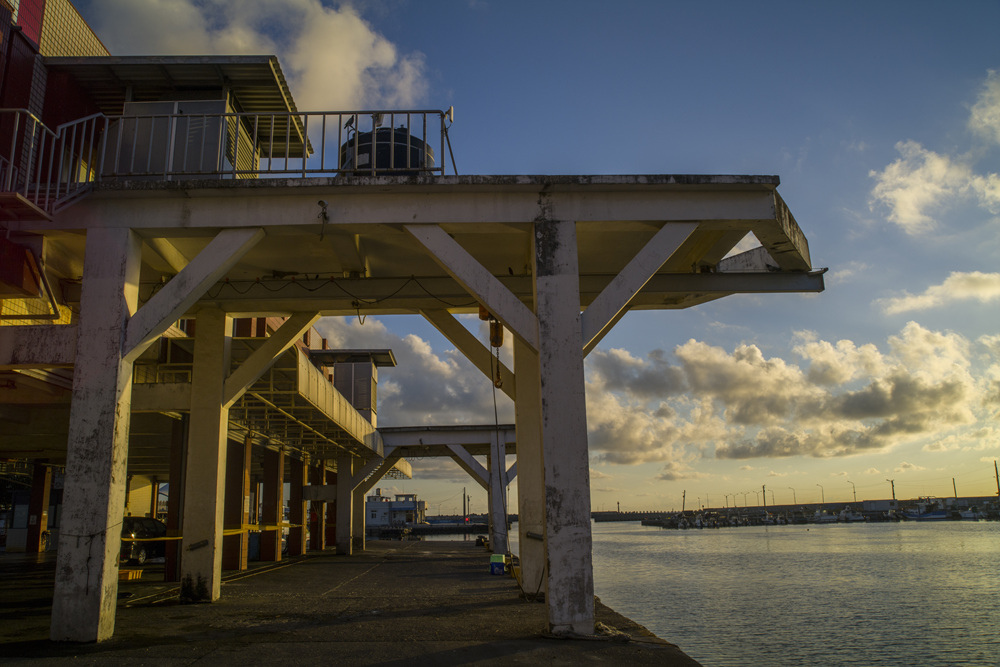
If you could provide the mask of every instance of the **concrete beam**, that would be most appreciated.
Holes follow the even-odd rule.
[[[783,270],[796,271],[808,271],[812,268],[807,239],[783,200],[777,192],[772,192],[774,212],[766,221],[760,221],[752,227],[754,234],[771,256]]]
[[[45,368],[70,367],[74,364],[77,354],[78,324],[68,325],[7,326],[0,328],[0,370],[23,368]]]
[[[482,343],[448,311],[441,309],[421,310],[421,315],[465,355],[468,360],[487,377],[493,380],[493,366],[498,367],[503,383],[500,389],[512,400],[516,400],[514,373],[504,364],[494,357],[490,349]]]
[[[670,257],[691,235],[699,227],[697,222],[665,224],[619,273],[584,311],[581,318],[584,355],[588,354],[612,328],[628,310],[629,303]]]
[[[251,248],[266,235],[262,228],[223,230],[179,273],[170,280],[164,287],[151,297],[129,322],[125,348],[130,358],[134,359],[141,353],[202,297],[209,287],[216,283]]]
[[[405,229],[425,247],[438,264],[484,306],[515,335],[537,349],[538,341],[537,322],[533,313],[497,279],[438,225],[405,225]]]
[[[722,222],[775,219],[773,192],[778,180],[767,176],[582,176],[482,176],[436,177],[433,187],[412,186],[400,178],[398,184],[381,179],[367,187],[334,178],[326,180],[315,178],[294,182],[284,179],[263,179],[253,184],[231,181],[183,190],[143,191],[141,197],[119,197],[117,192],[95,192],[54,217],[47,229],[72,229],[114,226],[126,223],[137,229],[177,230],[177,234],[190,234],[192,229],[258,226],[307,228],[318,237],[323,223],[316,215],[316,197],[336,198],[337,205],[329,209],[326,228],[374,225],[441,224],[470,227],[481,223],[528,224],[533,220],[560,219],[583,222],[626,221],[664,222],[697,220]],[[9,223],[12,229],[37,230],[37,223]]]

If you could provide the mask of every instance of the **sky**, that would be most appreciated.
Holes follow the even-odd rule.
[[[736,295],[684,311],[630,312],[585,360],[593,509],[661,510],[700,505],[758,505],[762,487],[768,503],[816,503],[885,498],[900,497],[997,494],[993,463],[1000,455],[1000,181],[1000,3],[970,0],[960,3],[906,1],[814,3],[461,0],[392,0],[339,3],[314,0],[77,0],[75,4],[113,54],[277,54],[300,111],[382,108],[456,109],[450,136],[460,174],[764,174],[781,176],[780,192],[808,239],[814,268],[828,268],[823,294]],[[322,319],[318,327],[334,347],[392,347],[399,365],[379,375],[379,425],[488,424],[494,421],[493,385],[418,316]],[[461,512],[462,488],[468,488],[474,512],[485,509],[485,494],[451,461],[418,459],[412,480],[383,482],[385,490],[419,494],[432,514]],[[500,393],[495,404],[501,422],[513,422],[513,405]],[[485,340],[477,319],[465,324]]]

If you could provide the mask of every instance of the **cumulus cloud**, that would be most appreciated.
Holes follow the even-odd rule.
[[[692,340],[674,349],[672,362],[665,354],[643,360],[624,353],[595,350],[596,362],[588,365],[588,411],[591,451],[598,460],[613,463],[669,462],[660,479],[680,479],[696,468],[687,455],[735,459],[802,456],[835,457],[888,450],[905,443],[924,443],[957,434],[978,440],[973,425],[989,418],[991,389],[1000,378],[1000,339],[971,342],[957,334],[933,331],[911,321],[898,334],[889,337],[882,349],[845,340],[823,342],[812,332],[800,332],[795,350],[803,363],[766,357],[758,347],[744,344],[731,351]],[[653,369],[668,370],[671,382],[660,382],[658,394],[653,383],[640,381],[634,392],[623,378],[643,378]]]
[[[950,302],[961,301],[977,301],[983,304],[1000,300],[1000,273],[986,273],[978,272],[952,272],[942,284],[929,286],[923,293],[916,295],[907,294],[903,296],[880,301],[885,313],[890,315],[919,310],[924,310],[940,306]]]
[[[970,198],[980,206],[993,214],[1000,213],[1000,176],[993,174],[979,175],[961,158],[955,158],[928,150],[913,140],[896,143],[896,148],[901,157],[881,171],[872,170],[869,175],[877,181],[871,192],[871,205],[885,205],[889,210],[887,218],[912,236],[927,233],[937,228],[936,216],[947,206],[952,205],[965,198]]]
[[[969,127],[977,134],[996,144],[1000,144],[1000,72],[990,70],[976,102],[970,111]]]
[[[870,207],[881,206],[888,208],[887,219],[901,227],[907,233],[913,235],[925,234],[937,229],[939,216],[950,206],[965,202],[971,202],[992,215],[1000,214],[1000,176],[995,173],[978,173],[973,162],[980,151],[974,151],[967,155],[946,155],[927,149],[917,141],[907,140],[895,144],[901,157],[881,170],[871,170],[869,174],[875,181],[870,197]],[[996,144],[1000,143],[1000,73],[990,70],[975,104],[971,107],[968,125],[971,131],[980,137]]]
[[[427,92],[424,57],[420,52],[404,53],[376,31],[349,5],[331,7],[318,0],[145,0],[93,0],[90,22],[114,55],[278,55],[299,110],[322,111],[364,108],[417,107]]]

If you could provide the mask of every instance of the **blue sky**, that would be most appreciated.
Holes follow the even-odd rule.
[[[996,493],[992,464],[1000,452],[1000,52],[1000,2],[769,3],[412,1],[335,3],[264,0],[93,0],[75,3],[114,54],[276,53],[301,110],[395,107],[457,109],[451,137],[461,174],[626,174],[641,173],[778,174],[781,193],[809,239],[814,267],[828,267],[827,291],[818,295],[734,296],[686,311],[631,313],[587,361],[593,506],[636,509],[680,508],[681,495],[722,506],[766,484],[777,502],[850,500],[854,481],[859,499],[887,497],[894,478],[898,497],[951,494],[953,477],[961,495]],[[394,347],[401,366],[381,374],[380,424],[492,422],[491,387],[431,327],[416,317],[324,322],[321,327],[334,344]],[[451,462],[414,461],[415,478],[394,485],[427,499],[433,512],[459,508],[461,488],[473,486]],[[510,403],[500,396],[501,418],[511,419]],[[485,506],[485,495],[476,491],[473,508]]]

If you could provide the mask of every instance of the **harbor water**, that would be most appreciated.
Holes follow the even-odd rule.
[[[801,525],[679,530],[644,527],[637,522],[593,523],[595,592],[604,603],[673,643],[707,667],[809,665],[1000,665],[1000,522],[945,522]]]

